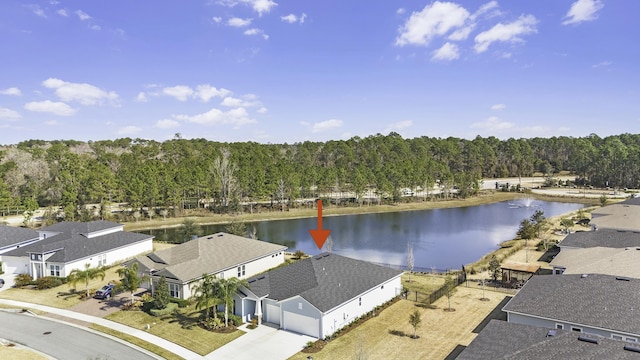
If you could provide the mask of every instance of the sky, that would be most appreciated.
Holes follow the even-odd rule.
[[[640,3],[636,0],[436,1],[414,0],[189,0],[84,1],[58,0],[1,0],[0,5],[0,144],[15,144],[28,139],[96,141],[128,137],[164,141],[178,136],[225,142],[250,141],[270,144],[336,140],[396,132],[405,137],[472,138],[494,136],[501,139],[563,136],[582,137],[594,133],[603,136],[640,132]]]

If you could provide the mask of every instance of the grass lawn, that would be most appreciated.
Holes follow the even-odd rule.
[[[4,346],[0,344],[0,359],[25,360],[46,360],[47,358],[30,350],[22,348],[18,348],[9,346]]]
[[[79,283],[74,287],[69,284],[64,284],[54,288],[42,290],[13,288],[0,292],[0,298],[11,300],[22,301],[60,308],[68,308],[81,302],[78,296],[85,291],[85,287],[84,283]],[[106,270],[106,275],[103,281],[99,278],[89,281],[89,288],[94,290],[98,289],[112,280],[118,280],[119,278],[115,271],[120,267],[118,265]]]
[[[121,323],[137,329],[144,329],[147,323],[151,325],[149,332],[155,335],[180,345],[201,355],[205,355],[235,339],[245,333],[239,330],[229,334],[214,333],[203,329],[197,326],[198,311],[194,311],[194,307],[181,308],[179,313],[161,317],[154,317],[142,311],[119,311],[105,317],[107,319]]]
[[[416,303],[406,300],[401,300],[386,309],[378,316],[367,321],[357,328],[331,341],[319,352],[312,354],[299,353],[290,358],[294,360],[305,360],[310,354],[314,360],[329,359],[335,360],[360,358],[377,359],[443,359],[458,345],[467,345],[477,336],[471,331],[505,298],[506,294],[487,291],[485,295],[491,301],[480,301],[482,294],[480,290],[460,286],[451,301],[452,312],[444,311],[447,307],[447,298],[444,297],[435,302],[433,308],[416,307]],[[420,310],[422,322],[417,331],[418,339],[412,339],[413,329],[409,324],[409,315],[416,309]]]
[[[405,272],[402,277],[402,286],[410,291],[416,291],[424,293],[430,293],[436,290],[441,287],[444,283],[446,277],[442,275],[436,274],[422,274],[416,273],[408,274],[408,272]]]
[[[165,349],[153,344],[133,336],[128,335],[118,331],[95,324],[91,324],[91,328],[98,331],[118,338],[123,340],[127,342],[138,346],[156,354],[167,360],[179,360],[183,358]]]

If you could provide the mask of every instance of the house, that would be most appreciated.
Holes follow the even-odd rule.
[[[286,266],[280,267],[248,279],[249,288],[243,288],[235,300],[234,313],[247,320],[255,316],[261,321],[274,324],[280,328],[322,339],[333,334],[356,319],[397,296],[401,291],[401,271],[330,253],[323,253]]]
[[[501,309],[507,313],[507,322],[597,335],[607,338],[637,343],[640,339],[640,306],[637,300],[640,293],[640,279],[636,279],[596,274],[589,275],[574,275],[552,276],[537,275],[531,278],[517,294]]]
[[[621,202],[596,209],[591,212],[592,218],[590,224],[598,229],[608,229],[634,231],[640,231],[640,198],[630,198]]]
[[[161,277],[165,278],[168,284],[171,296],[176,298],[187,299],[193,295],[192,284],[202,278],[203,274],[214,275],[218,278],[230,278],[235,277],[243,279],[265,271],[284,263],[284,252],[288,247],[225,233],[217,233],[212,235],[201,237],[173,247],[136,257],[134,261],[138,263],[140,272],[151,277],[152,283],[145,285],[153,291],[153,287]]]
[[[604,338],[563,330],[518,324],[497,320],[491,320],[487,325],[467,347],[458,355],[457,360],[513,359],[574,359],[578,360],[589,359],[640,359],[640,346],[622,341]]]
[[[535,274],[538,274],[541,266],[537,264],[522,263],[516,262],[507,262],[501,265],[502,275],[502,285],[508,287],[512,287],[516,288],[521,286]]]
[[[133,257],[139,254],[152,251],[152,244],[153,236],[144,234],[123,231],[124,225],[106,221],[93,221],[91,222],[62,222],[38,230],[40,240],[24,246],[8,251],[2,255],[3,269],[6,273],[16,274],[28,273],[35,279],[45,276],[56,276],[65,277],[74,269],[83,269],[87,263],[92,267],[112,265]]]
[[[640,250],[636,255],[625,251],[632,249],[640,249],[640,233],[633,231],[606,229],[601,229],[594,231],[577,232],[569,234],[558,244],[561,250],[551,262],[553,269],[553,274],[561,274],[596,273],[637,277],[633,262],[636,258],[640,261]]]
[[[4,253],[17,248],[21,246],[25,246],[31,244],[40,240],[39,234],[37,231],[27,228],[17,227],[4,225],[0,225],[0,255]]]

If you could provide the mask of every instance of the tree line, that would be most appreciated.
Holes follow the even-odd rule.
[[[205,207],[216,212],[254,211],[254,205],[264,201],[280,210],[296,205],[297,199],[314,198],[326,193],[342,194],[359,204],[375,195],[378,200],[397,201],[406,189],[426,189],[425,199],[436,184],[441,190],[441,196],[472,196],[478,191],[479,179],[487,178],[530,176],[538,172],[550,177],[563,170],[576,174],[576,184],[600,187],[638,187],[640,180],[640,135],[624,134],[602,138],[594,134],[584,137],[526,138],[501,140],[493,136],[484,138],[479,136],[474,139],[417,137],[405,139],[396,133],[323,142],[303,142],[291,144],[263,144],[252,142],[223,143],[199,139],[182,139],[178,133],[173,139],[161,142],[151,140],[126,138],[111,140],[82,142],[71,140],[50,141],[32,140],[0,147],[0,215],[12,209],[31,211],[40,207],[62,208],[65,219],[76,219],[83,216],[98,216],[107,203],[128,203],[133,210],[154,209],[148,216],[179,215],[184,209]],[[93,213],[87,213],[87,204],[99,204]]]

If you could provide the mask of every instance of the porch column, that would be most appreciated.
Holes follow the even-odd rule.
[[[263,315],[262,311],[262,307],[261,302],[262,304],[262,299],[260,298],[259,297],[256,301],[255,314],[258,320],[258,325],[261,325],[262,323],[262,315]]]

